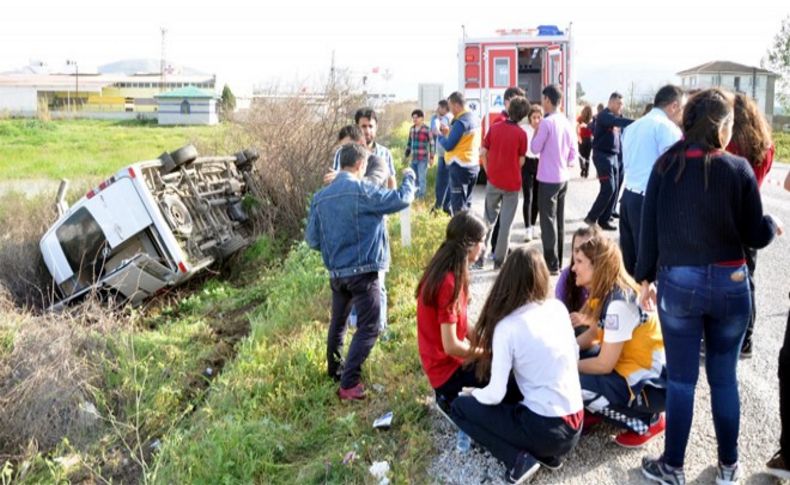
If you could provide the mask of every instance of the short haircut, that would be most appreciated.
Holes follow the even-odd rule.
[[[448,96],[448,100],[449,102],[463,106],[465,105],[465,99],[464,95],[460,92],[456,91],[457,92],[454,92]]]
[[[421,118],[424,118],[424,112],[420,109],[416,109],[412,111],[411,116],[413,117],[416,115]]]
[[[552,84],[545,87],[542,92],[542,95],[549,99],[550,103],[554,106],[557,107],[562,99],[562,94],[556,86]]]
[[[438,102],[438,106],[447,109],[449,109],[449,105],[447,101],[448,100],[443,99]]]
[[[513,86],[506,89],[504,93],[504,100],[506,101],[511,99],[517,96],[522,96],[523,98],[526,94],[525,91],[521,88],[517,86]]]
[[[659,89],[655,96],[653,104],[656,107],[663,108],[677,101],[679,101],[683,98],[684,94],[681,88],[674,85],[670,84],[664,86]]]
[[[356,125],[346,125],[339,131],[338,136],[338,141],[342,140],[347,137],[356,142],[360,142],[364,137],[362,130]]]
[[[613,91],[609,98],[610,102],[612,100],[618,99],[623,99],[623,95],[616,91],[614,93]]]
[[[340,150],[339,159],[340,169],[354,167],[359,161],[367,158],[368,154],[366,148],[357,143],[347,143],[342,146]]]
[[[365,108],[361,108],[356,111],[354,118],[356,124],[359,124],[361,118],[366,118],[377,122],[377,118],[376,113],[372,108],[366,107]]]
[[[525,97],[521,96],[516,96],[511,99],[507,110],[509,119],[514,122],[518,123],[527,116],[530,106],[528,101]]]

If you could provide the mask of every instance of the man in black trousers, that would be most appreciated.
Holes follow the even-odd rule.
[[[615,200],[618,190],[618,156],[620,152],[620,131],[635,120],[621,117],[623,105],[623,96],[619,93],[614,91],[609,98],[608,105],[596,118],[593,136],[593,162],[595,166],[600,184],[600,190],[584,222],[590,225],[598,225],[605,230],[614,230],[618,229],[611,222],[611,218]]]

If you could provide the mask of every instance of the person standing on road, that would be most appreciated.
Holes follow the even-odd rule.
[[[585,104],[580,115],[577,119],[577,125],[578,147],[579,157],[581,168],[581,177],[587,178],[589,174],[589,169],[592,146],[592,138],[593,134],[590,125],[593,119],[591,105]]]
[[[780,448],[767,463],[767,472],[781,479],[790,480],[790,312],[789,310],[783,345],[780,351],[778,372],[781,428],[780,435]],[[784,181],[784,189],[790,192],[790,171]]]
[[[462,210],[468,210],[471,206],[471,198],[473,189],[479,173],[479,150],[481,142],[480,125],[479,119],[472,112],[467,110],[464,95],[459,92],[454,92],[447,98],[453,117],[450,127],[442,127],[441,134],[438,141],[446,151],[445,157],[449,167],[451,207],[451,213],[454,214]]]
[[[528,149],[524,166],[522,168],[522,193],[523,197],[522,210],[522,215],[526,231],[525,242],[531,241],[536,238],[534,229],[537,222],[539,209],[538,206],[538,194],[539,184],[537,177],[539,162],[538,155]],[[542,108],[538,105],[531,105],[527,118],[527,123],[522,125],[527,134],[527,138],[530,142],[534,139],[535,133],[543,117]]]
[[[665,421],[663,417],[666,379],[664,345],[656,314],[643,311],[638,305],[639,286],[625,270],[617,243],[604,236],[589,238],[574,253],[573,271],[576,278],[575,284],[586,289],[590,294],[580,313],[570,316],[575,328],[588,328],[576,338],[580,347],[589,357],[579,361],[582,395],[585,406],[585,429],[603,419],[627,430],[615,436],[614,443],[627,448],[641,447],[664,433]],[[589,353],[594,344],[601,343],[597,352]]]
[[[517,96],[525,97],[525,93],[524,90],[517,86],[511,86],[506,89],[503,95],[504,110],[496,117],[491,122],[491,127],[499,123],[507,121],[509,119],[508,110],[510,100]],[[498,239],[500,227],[499,219],[497,219],[489,242],[491,246],[491,251],[492,259],[494,256],[494,252]],[[517,122],[520,123],[521,119]]]
[[[557,111],[562,95],[555,85],[548,85],[542,92],[542,106],[546,115],[540,122],[534,138],[530,143],[531,150],[540,157],[537,178],[539,182],[538,201],[540,217],[541,238],[547,266],[552,275],[559,274],[560,263],[562,259],[564,242],[564,208],[569,176],[568,168],[573,166],[577,156],[575,133],[568,119]]]
[[[667,85],[659,89],[654,98],[654,108],[646,115],[637,120],[627,128],[623,136],[624,182],[625,189],[620,203],[621,217],[619,221],[620,237],[620,245],[626,270],[631,276],[635,272],[639,239],[642,205],[649,177],[656,160],[670,147],[682,137],[680,125],[686,98],[682,90],[675,85]]]
[[[642,462],[643,475],[663,483],[682,483],[685,452],[692,421],[695,389],[698,377],[701,340],[704,336],[706,369],[711,390],[712,412],[718,447],[717,483],[736,483],[740,475],[738,463],[738,439],[740,419],[740,405],[736,369],[741,346],[751,311],[751,302],[743,247],[763,248],[782,230],[775,220],[764,213],[754,173],[746,160],[723,151],[730,141],[733,123],[733,104],[731,95],[717,88],[701,91],[688,101],[683,114],[683,138],[658,159],[650,176],[643,204],[640,239],[635,279],[642,284],[642,308],[656,308],[654,281],[658,283],[658,310],[666,351],[668,376],[666,437],[663,455],[659,458],[645,457]]]
[[[577,365],[578,351],[567,311],[559,301],[549,298],[549,274],[539,250],[516,248],[507,259],[486,300],[472,338],[477,376],[491,376],[488,385],[482,388],[466,387],[452,405],[451,417],[461,429],[505,464],[507,483],[522,483],[537,472],[541,465],[554,469],[561,467],[563,458],[576,446],[580,436],[583,413]],[[519,392],[509,392],[509,383],[514,381]],[[510,397],[519,397],[515,403]]]
[[[508,112],[509,120],[492,125],[483,142],[480,154],[483,166],[488,176],[487,180],[485,200],[485,216],[488,229],[487,239],[491,235],[494,224],[500,224],[500,231],[492,244],[495,248],[494,269],[500,269],[507,255],[510,239],[510,231],[517,209],[522,185],[521,170],[524,164],[528,145],[527,134],[518,124],[527,114],[530,103],[523,97],[518,96],[509,100]],[[482,269],[484,254],[477,263]]]
[[[442,210],[449,215],[449,169],[445,161],[445,149],[438,141],[441,131],[441,126],[450,126],[449,107],[448,102],[442,98],[438,103],[436,112],[431,120],[431,132],[436,151],[437,159],[437,171],[435,185],[436,200],[432,211],[435,212]]]
[[[332,378],[340,381],[338,395],[343,400],[365,399],[365,391],[360,379],[362,366],[375,343],[380,331],[381,305],[380,274],[389,268],[389,249],[383,215],[397,212],[409,206],[413,199],[415,175],[411,169],[405,169],[403,183],[398,190],[384,189],[360,180],[365,172],[368,155],[367,150],[358,144],[350,143],[341,148],[340,160],[341,170],[330,185],[320,190],[314,195],[309,212],[305,238],[310,248],[321,251],[323,261],[329,272],[332,295],[332,315],[327,340],[327,371]],[[357,328],[344,363],[342,349],[352,302],[358,311]]]
[[[417,109],[410,113],[414,124],[410,129],[405,154],[405,159],[411,158],[411,167],[415,172],[417,176],[417,198],[424,198],[427,188],[427,170],[433,164],[434,150],[434,142],[431,136],[430,130],[424,123],[424,114],[422,110]]]
[[[734,110],[734,120],[732,140],[727,147],[727,151],[746,158],[754,171],[759,189],[772,166],[775,149],[771,139],[770,127],[754,101],[744,94],[739,93],[735,95]],[[741,358],[748,358],[752,356],[753,345],[752,338],[756,317],[755,290],[755,275],[757,251],[747,246],[744,250],[749,271],[749,283],[752,300],[752,312],[741,350]]]
[[[618,192],[618,156],[620,152],[620,131],[634,121],[621,116],[623,105],[623,96],[619,93],[614,91],[609,98],[608,107],[599,113],[596,118],[592,144],[593,152],[592,156],[600,185],[599,192],[590,210],[583,221],[590,225],[597,223],[603,230],[614,230],[618,229],[611,223],[612,214],[616,201],[616,196]]]

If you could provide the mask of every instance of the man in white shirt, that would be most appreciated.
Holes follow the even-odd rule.
[[[622,147],[625,176],[624,183],[625,189],[622,196],[620,206],[621,216],[619,222],[620,244],[626,269],[633,276],[636,267],[638,242],[641,223],[641,210],[647,183],[656,160],[671,146],[683,137],[680,125],[686,97],[681,88],[673,85],[666,85],[660,89],[655,96],[653,109],[647,114],[630,125],[624,130]]]

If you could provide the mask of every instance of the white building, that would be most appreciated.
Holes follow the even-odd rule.
[[[197,88],[193,86],[190,86],[161,94],[155,95],[158,105],[158,125],[214,125],[218,123],[216,96],[212,93]]]
[[[774,114],[775,82],[779,75],[761,68],[748,66],[728,61],[713,61],[676,73],[681,79],[681,86],[686,90],[693,90],[720,87],[735,92],[743,93],[753,97],[770,124]]]

